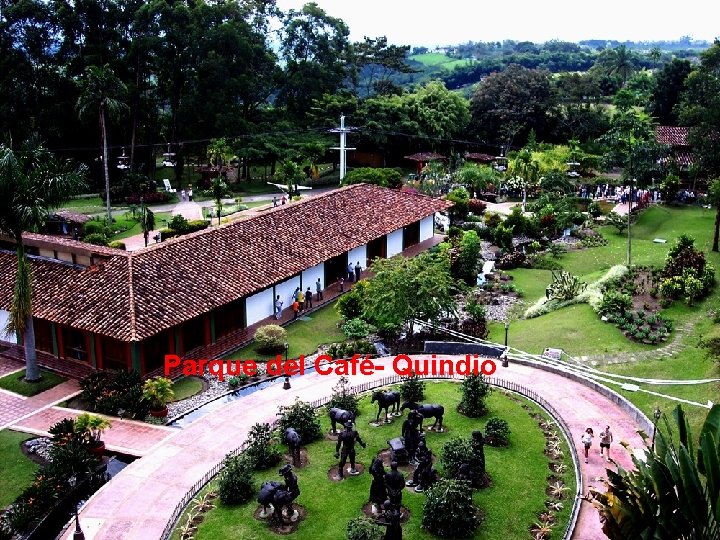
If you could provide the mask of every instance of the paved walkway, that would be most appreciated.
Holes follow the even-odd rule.
[[[291,391],[284,391],[279,383],[225,405],[180,431],[152,449],[142,458],[127,467],[93,496],[81,511],[80,522],[88,540],[158,539],[175,507],[189,489],[246,438],[249,428],[257,422],[272,422],[279,405],[290,404],[296,397],[309,401],[328,396],[338,377],[313,374],[293,378]],[[633,447],[644,446],[632,421],[614,402],[580,384],[551,373],[511,363],[510,368],[500,368],[498,376],[533,389],[556,408],[576,436],[573,442],[581,455],[580,435],[589,425],[597,432],[608,423],[616,436],[613,456],[624,469],[632,467],[631,457],[616,443],[624,439]],[[588,502],[583,502],[573,538],[585,540],[604,539],[597,512]],[[604,476],[607,463],[600,458],[596,443],[588,464],[580,464],[586,486],[599,484],[598,477]],[[354,385],[391,374],[391,359],[378,359],[375,364],[386,368],[370,376],[351,376]],[[63,538],[70,538],[73,532],[69,531]]]
[[[80,390],[78,383],[74,380],[68,380],[34,396],[30,397],[26,397],[15,393],[0,389],[0,429],[4,429],[13,425],[25,418],[31,415],[64,401],[77,394]]]

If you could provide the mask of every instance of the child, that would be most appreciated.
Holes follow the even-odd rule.
[[[297,319],[299,310],[299,304],[297,300],[294,300],[292,305],[292,309],[294,314],[294,319]]]
[[[344,279],[342,276],[339,280],[339,290],[340,292],[344,292]]]
[[[591,446],[593,437],[594,436],[592,428],[588,427],[583,434],[581,439],[584,446],[585,459],[585,463],[588,464],[588,456],[589,450]]]

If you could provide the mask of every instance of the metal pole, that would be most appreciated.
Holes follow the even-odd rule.
[[[345,118],[343,114],[341,114],[340,121],[340,180],[342,181],[346,174],[346,135],[344,121]]]
[[[631,266],[631,218],[633,195],[633,179],[631,176],[630,181],[629,204],[627,229],[628,229],[627,259],[627,265],[629,269]]]

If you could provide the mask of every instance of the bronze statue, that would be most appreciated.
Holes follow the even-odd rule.
[[[397,462],[393,461],[391,464],[391,471],[385,474],[385,483],[389,501],[399,509],[401,506],[403,490],[406,484],[404,475],[399,471]]]
[[[385,484],[385,477],[386,471],[381,458],[375,457],[370,468],[370,473],[373,479],[371,484],[369,500],[373,505],[373,513],[377,513],[377,509],[387,500],[387,492]]]
[[[297,476],[292,472],[292,466],[287,464],[278,471],[278,474],[283,476],[285,481],[285,485],[278,488],[275,492],[273,501],[275,509],[274,516],[279,523],[283,523],[283,518],[282,509],[286,507],[286,515],[292,520],[294,513],[292,506],[293,501],[300,495],[300,492],[297,480]]]
[[[335,459],[340,458],[338,474],[339,479],[344,479],[344,467],[349,457],[351,467],[350,474],[355,475],[359,474],[355,467],[355,444],[356,440],[364,449],[366,445],[362,440],[358,432],[354,430],[352,422],[345,423],[345,430],[339,433],[336,446]]]
[[[402,530],[400,521],[401,519],[401,511],[399,506],[395,506],[390,500],[386,500],[383,504],[383,517],[386,525],[386,531],[383,540],[402,540]]]
[[[407,455],[409,461],[413,461],[415,457],[415,453],[420,439],[420,432],[417,430],[422,421],[422,416],[415,411],[410,411],[407,418],[403,423],[401,435],[403,439],[404,444]]]
[[[297,432],[293,427],[288,427],[284,433],[284,439],[289,449],[290,453],[292,457],[293,465],[297,467],[301,466],[300,450],[301,440],[300,436]]]
[[[385,410],[385,422],[389,423],[390,421],[388,416],[389,412],[393,414],[399,414],[400,401],[401,395],[399,391],[385,391],[377,390],[372,394],[371,403],[378,402],[378,411],[375,423],[379,423],[380,415],[383,410]]]
[[[425,440],[421,438],[416,452],[416,456],[418,463],[415,469],[412,480],[407,483],[408,486],[415,486],[415,492],[422,492],[426,490],[432,482],[432,459],[433,455],[431,450],[427,446]]]
[[[333,435],[337,435],[336,427],[337,423],[344,425],[348,422],[352,422],[355,420],[355,416],[352,412],[342,409],[333,407],[328,410],[328,414],[330,418],[331,422],[331,430]]]

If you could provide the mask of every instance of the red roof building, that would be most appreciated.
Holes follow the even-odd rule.
[[[264,213],[179,237],[132,252],[96,246],[68,239],[35,234],[23,235],[30,252],[33,277],[33,309],[37,348],[60,358],[86,362],[96,368],[134,368],[143,373],[159,368],[165,354],[186,354],[194,348],[214,343],[218,338],[272,315],[276,296],[280,295],[286,308],[296,287],[314,286],[319,277],[323,288],[345,274],[348,263],[359,261],[364,269],[374,257],[389,257],[433,236],[433,215],[452,206],[447,201],[359,183],[295,203],[269,209]],[[13,247],[5,242],[5,249],[0,249],[0,319],[6,319],[12,300],[17,262]]]
[[[689,142],[689,127],[673,126],[657,126],[656,131],[656,141],[660,144],[667,145],[670,149],[670,159],[675,160],[678,165],[683,168],[689,168],[693,162],[693,156],[691,146]]]

